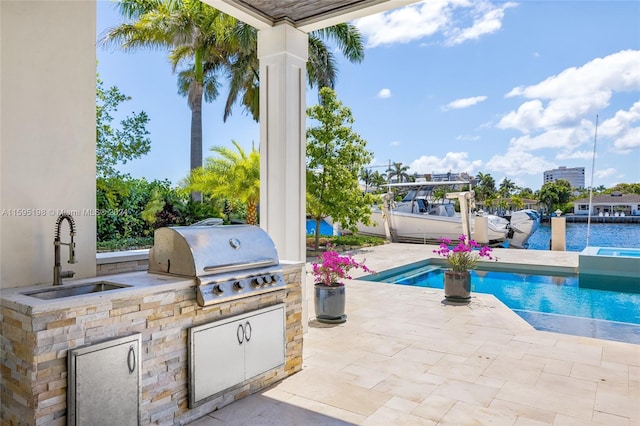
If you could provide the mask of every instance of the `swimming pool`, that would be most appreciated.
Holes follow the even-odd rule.
[[[640,344],[640,294],[612,291],[580,287],[578,275],[537,275],[508,272],[472,271],[472,292],[487,293],[492,294],[508,307],[537,329],[575,335],[627,342]],[[443,268],[423,263],[411,265],[362,278],[371,281],[377,281],[396,284],[443,289]]]
[[[640,249],[628,248],[599,248],[597,251],[597,255],[602,256],[620,256],[629,257],[640,258]]]

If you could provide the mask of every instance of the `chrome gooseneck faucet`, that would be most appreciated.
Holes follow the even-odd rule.
[[[72,264],[76,263],[75,256],[75,244],[74,240],[75,232],[75,222],[71,215],[65,213],[59,216],[56,221],[56,225],[54,241],[54,257],[53,280],[53,284],[54,286],[62,284],[62,278],[70,278],[74,276],[75,272],[71,270],[67,271],[61,271],[60,256],[60,245],[67,245],[69,248],[69,256],[68,263]],[[62,221],[66,219],[69,223],[70,231],[70,242],[66,243],[62,243],[60,240],[60,234]]]

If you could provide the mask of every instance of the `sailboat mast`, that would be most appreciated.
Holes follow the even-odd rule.
[[[598,123],[598,115],[596,115],[596,120],[594,140],[593,148],[592,161],[591,174],[591,178],[589,196],[589,210],[587,226],[586,247],[589,247],[590,230],[592,210],[593,187],[595,166],[596,148],[597,135]]]

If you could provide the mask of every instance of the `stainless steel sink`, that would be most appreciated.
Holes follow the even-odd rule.
[[[105,281],[99,281],[84,284],[72,285],[65,285],[30,291],[22,293],[21,294],[44,300],[48,300],[102,292],[130,287],[130,285],[121,284]]]

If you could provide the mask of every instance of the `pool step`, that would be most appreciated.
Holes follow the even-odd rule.
[[[557,314],[545,313],[516,309],[511,309],[531,325],[537,330],[555,332],[565,334],[631,343],[640,344],[640,325],[630,323],[578,317]]]
[[[440,266],[429,265],[422,268],[410,271],[410,272],[394,275],[384,279],[385,282],[392,283],[396,283],[400,281],[407,281],[417,277],[422,277],[426,274],[433,271],[442,269]]]

